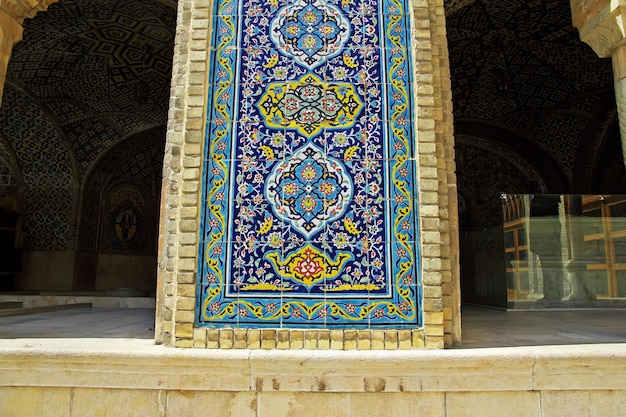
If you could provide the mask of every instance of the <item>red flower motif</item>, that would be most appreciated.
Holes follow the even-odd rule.
[[[322,273],[323,269],[322,265],[318,262],[312,259],[313,252],[309,248],[305,252],[306,258],[298,262],[293,271],[302,276],[304,281],[310,281],[316,276]]]

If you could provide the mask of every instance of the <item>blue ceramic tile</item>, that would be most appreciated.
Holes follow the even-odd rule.
[[[198,324],[212,326],[269,327],[414,327],[420,325],[420,299],[416,185],[412,155],[414,145],[411,98],[411,61],[409,57],[407,5],[402,1],[360,2],[313,0],[266,1],[252,0],[240,3],[222,0],[216,2],[214,48],[211,64],[203,186],[202,242],[200,259]]]

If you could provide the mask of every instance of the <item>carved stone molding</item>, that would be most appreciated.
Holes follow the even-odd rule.
[[[59,0],[0,0],[0,9],[15,18],[20,24],[26,18],[31,18],[35,16],[37,12],[46,10],[50,4],[57,2]]]
[[[570,0],[570,7],[572,11],[572,15],[573,25],[582,32],[587,28],[591,28],[595,26],[606,17],[615,6],[615,5],[619,6],[619,4],[624,2],[624,0]]]
[[[21,40],[23,31],[22,24],[24,19],[34,17],[38,11],[46,10],[48,6],[59,0],[0,0],[0,105],[2,99],[4,82],[5,80],[8,62],[10,57],[13,44]]]
[[[579,31],[581,40],[591,46],[598,56],[605,58],[610,56],[617,47],[626,43],[626,34],[625,30],[626,16],[626,1],[622,0],[610,2],[606,0],[597,1],[581,0],[571,2],[572,8],[573,24]]]
[[[624,44],[626,40],[626,36],[624,24],[626,23],[626,7],[622,6],[615,10],[605,19],[591,30],[581,35],[581,40],[590,45],[595,52],[601,57],[610,57],[614,50],[619,46]]]

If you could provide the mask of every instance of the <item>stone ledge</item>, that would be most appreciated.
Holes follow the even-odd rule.
[[[235,392],[332,392],[339,393],[388,392],[449,392],[567,390],[626,390],[626,380],[622,377],[626,365],[626,344],[579,345],[478,349],[390,351],[285,351],[178,349],[155,345],[152,340],[129,339],[16,339],[0,341],[0,386],[65,387],[136,389],[155,389]]]

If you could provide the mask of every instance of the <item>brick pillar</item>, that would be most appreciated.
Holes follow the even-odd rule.
[[[573,24],[579,31],[581,40],[590,45],[595,52],[602,58],[611,57],[613,65],[616,101],[617,105],[623,156],[626,164],[626,0],[570,0]]]

